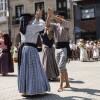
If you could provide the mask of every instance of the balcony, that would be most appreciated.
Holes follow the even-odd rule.
[[[7,11],[0,11],[0,23],[6,22],[7,21],[6,12]]]
[[[8,21],[7,20],[6,16],[2,16],[1,18],[0,16],[0,23],[4,22]]]

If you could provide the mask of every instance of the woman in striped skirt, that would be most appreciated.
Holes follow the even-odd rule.
[[[42,31],[44,29],[45,25],[45,23],[39,23],[39,20],[41,16],[42,15],[40,10],[39,9],[36,13],[36,18],[37,22],[36,23],[32,23],[32,18],[31,14],[23,14],[21,19],[20,32],[23,34],[25,39],[24,40],[19,49],[18,55],[19,53],[18,60],[18,67],[19,65],[18,74],[18,88],[20,93],[23,93],[22,97],[23,96],[27,96],[39,94],[43,94],[47,91],[50,91],[50,86],[47,78],[40,61],[39,55],[37,49],[37,44],[36,46],[39,31]]]
[[[43,58],[42,62],[44,66],[44,69],[46,73],[49,80],[52,81],[56,79],[59,75],[59,72],[55,57],[55,50],[53,46],[54,41],[53,36],[53,31],[47,28],[45,28],[45,31],[43,35],[41,35],[43,42]],[[49,35],[48,33],[49,31]]]

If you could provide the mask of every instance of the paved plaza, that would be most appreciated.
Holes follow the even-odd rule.
[[[4,77],[0,75],[0,100],[100,100],[100,61],[96,62],[85,62],[75,61],[71,61],[70,64],[67,65],[69,76],[69,80],[71,87],[72,88],[66,89],[65,88],[63,92],[57,92],[57,90],[59,86],[59,77],[57,81],[51,82],[50,81],[51,88],[51,92],[49,93],[44,94],[46,95],[41,95],[35,96],[31,98],[24,98],[19,94],[17,86],[17,69],[18,67],[16,63],[14,64],[15,66],[15,72],[13,74],[9,74],[9,76]]]

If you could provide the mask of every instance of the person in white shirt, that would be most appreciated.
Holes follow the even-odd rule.
[[[99,49],[97,43],[95,41],[93,48],[93,59],[96,61],[98,61],[99,55]]]
[[[72,60],[76,60],[77,58],[77,47],[74,41],[73,43],[72,40],[69,45],[70,45],[70,47],[72,54]]]
[[[41,10],[38,10],[36,13],[36,17],[37,23],[35,23],[32,21],[32,17],[33,18],[31,14],[23,14],[21,18],[20,32],[24,35],[24,40],[19,49],[18,65],[19,69],[18,67],[18,88],[20,93],[23,93],[22,97],[23,96],[27,96],[39,94],[43,94],[47,91],[50,91],[50,86],[48,80],[46,76],[46,74],[43,69],[43,67],[40,60],[37,48],[37,45],[36,45],[39,32],[40,31],[42,31],[45,27],[45,23],[43,23],[39,22],[39,18],[40,19],[42,14]]]
[[[88,58],[89,61],[91,57],[90,54],[90,42],[88,41],[87,40],[86,47]]]

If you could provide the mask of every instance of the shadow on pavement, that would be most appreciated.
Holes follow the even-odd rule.
[[[83,61],[86,62],[99,62],[97,61]]]
[[[100,96],[100,90],[94,89],[82,88],[84,89],[78,88],[74,88],[72,86],[70,90],[66,90],[68,91],[79,92],[81,92],[93,95],[98,96]]]
[[[82,81],[78,81],[71,78],[69,78],[69,83],[74,83],[81,84],[85,83]],[[49,82],[60,82],[60,79],[58,77],[57,79],[50,81],[49,79]]]
[[[28,97],[30,98],[26,97],[28,98],[16,99],[17,100],[95,100],[97,99],[89,98],[81,97],[75,96],[61,97],[59,95],[53,94],[45,94],[43,95],[36,95],[32,97]]]
[[[8,75],[5,77],[17,77],[17,75]]]
[[[0,75],[0,77],[17,77],[17,75],[8,75],[4,76]]]
[[[71,78],[69,78],[69,83],[74,83],[81,84],[85,83],[82,81],[78,81]]]

